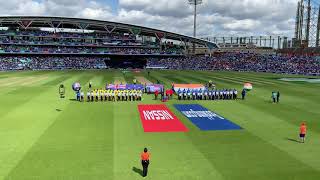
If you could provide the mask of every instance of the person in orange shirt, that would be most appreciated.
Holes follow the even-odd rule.
[[[307,130],[307,127],[305,123],[303,122],[300,127],[300,138],[302,143],[306,142],[305,141],[305,138]]]
[[[144,148],[144,152],[141,153],[141,162],[143,167],[143,171],[142,176],[145,177],[147,176],[148,168],[150,161],[149,163],[150,158],[150,154],[148,152],[147,148]]]

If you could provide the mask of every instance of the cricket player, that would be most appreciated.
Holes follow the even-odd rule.
[[[230,92],[228,88],[226,91],[226,99],[229,100],[230,98]]]
[[[133,91],[134,97],[134,101],[137,101],[137,90],[135,90]]]
[[[84,92],[81,91],[80,96],[80,100],[81,102],[84,101]]]
[[[177,93],[178,91],[178,100],[182,100],[182,93],[181,89],[178,89]]]
[[[111,90],[111,101],[115,101],[116,99],[115,98],[116,94],[115,90]]]
[[[206,89],[204,92],[204,100],[208,100],[208,91]]]
[[[117,98],[119,102],[121,100],[122,94],[122,90],[119,90],[118,94],[118,98]]]
[[[114,101],[117,101],[118,100],[118,96],[119,90],[114,90]]]
[[[99,101],[99,97],[100,95],[99,90],[95,90],[95,100],[98,101]]]
[[[110,101],[110,90],[108,90],[110,89],[106,90],[106,100],[109,101]]]
[[[306,123],[303,122],[300,126],[300,139],[301,141],[299,142],[304,143],[305,142],[305,138],[307,130],[307,128]]]
[[[212,90],[209,90],[208,95],[208,100],[212,100]]]
[[[191,98],[191,90],[189,88],[187,91],[187,99],[190,100]]]
[[[104,90],[104,101],[107,101],[108,97],[107,94],[107,90]]]
[[[280,92],[278,90],[277,95],[277,103],[279,103],[280,97]]]
[[[129,90],[126,90],[125,93],[125,101],[128,101],[129,97]]]
[[[196,98],[196,91],[194,90],[192,90],[192,99],[195,100]]]
[[[143,177],[146,177],[148,172],[148,167],[150,163],[150,154],[148,152],[147,148],[144,148],[144,150],[141,154],[140,156],[141,158],[141,162],[143,169]]]
[[[234,88],[234,92],[233,99],[236,100],[237,98],[238,91],[235,89]]]
[[[90,91],[89,90],[87,93],[87,100],[89,103],[91,95]]]
[[[138,100],[141,101],[142,99],[142,91],[140,89],[138,92]]]
[[[220,92],[219,96],[220,95],[219,99],[222,100],[223,98],[223,90],[220,90],[219,94]]]
[[[80,101],[80,91],[77,91],[77,101]]]
[[[202,94],[201,90],[201,89],[197,91],[197,100],[201,100],[201,92]]]
[[[127,90],[124,90],[122,96],[122,101],[126,101],[127,97]]]
[[[90,95],[91,97],[91,101],[94,101],[94,91],[91,91]]]
[[[216,98],[216,90],[212,90],[212,100],[215,100]]]
[[[224,89],[222,91],[222,97],[224,101],[227,97],[227,91],[228,90]]]
[[[128,101],[131,101],[131,94],[132,96],[131,90],[128,90],[127,94],[128,98]]]
[[[102,89],[99,90],[100,99],[101,103],[104,99],[104,93]]]
[[[183,89],[183,100],[187,100],[186,99],[187,94],[186,89]]]
[[[247,90],[243,89],[241,94],[242,96],[242,100],[245,100],[246,92],[246,91]]]
[[[277,93],[276,92],[272,92],[272,96],[271,96],[273,103],[276,103]]]
[[[231,101],[233,98],[233,90],[231,89],[229,89],[229,95],[230,93],[229,98]]]

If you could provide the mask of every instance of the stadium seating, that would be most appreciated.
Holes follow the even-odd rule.
[[[151,42],[139,40],[134,35],[123,33],[106,33],[102,34],[91,32],[93,33],[82,33],[60,32],[37,31],[25,30],[24,31],[2,30],[0,33],[0,54],[98,54],[170,54],[182,54],[182,47],[175,45],[171,42],[166,42],[164,47],[161,47],[161,51],[159,45]]]
[[[258,54],[244,53],[225,53],[216,56],[210,57],[201,56],[169,58],[149,58],[147,63],[147,67],[151,68],[155,68],[160,67],[167,69],[177,69],[181,70],[185,69],[194,70],[222,70],[243,71],[266,72],[278,73],[295,74],[316,75],[320,75],[320,62],[317,57],[299,56],[291,56],[269,55]]]

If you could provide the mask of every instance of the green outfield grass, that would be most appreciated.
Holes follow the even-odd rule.
[[[144,147],[148,147],[152,155],[148,179],[157,180],[210,180],[316,180],[320,179],[320,97],[319,92],[320,84],[312,83],[278,81],[279,78],[296,76],[258,73],[214,72],[182,71],[154,71],[148,76],[147,72],[123,74],[119,71],[107,70],[103,71],[44,71],[0,72],[0,180],[100,180],[104,179],[127,180],[143,179],[135,168],[141,169],[139,155]],[[218,88],[242,88],[243,82],[250,81],[255,87],[248,95],[246,101],[184,101],[178,103],[197,103],[224,116],[241,126],[244,130],[228,131],[201,131],[173,107],[177,100],[166,103],[170,109],[190,130],[185,133],[144,133],[137,108],[137,104],[158,104],[162,102],[153,101],[153,96],[144,95],[142,102],[107,102],[81,103],[74,101],[74,94],[70,87],[73,82],[79,81],[86,90],[90,80],[95,88],[104,87],[106,83],[121,79],[130,82],[136,76],[143,76],[152,82],[159,81],[170,87],[172,82],[179,83],[205,83],[209,80],[214,81]],[[297,143],[299,126],[302,121],[307,121],[309,133],[305,144]],[[273,90],[281,91],[281,104],[272,104],[270,97]],[[66,99],[59,99],[58,87],[62,82],[67,88]]]

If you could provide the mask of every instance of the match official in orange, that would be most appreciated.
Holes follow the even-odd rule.
[[[147,148],[144,148],[144,152],[141,153],[141,161],[143,168],[143,177],[146,177],[147,175],[149,163],[150,158],[150,154],[148,152]]]
[[[305,138],[307,130],[307,127],[305,123],[303,122],[300,127],[300,138],[302,143],[306,142],[305,141]]]

